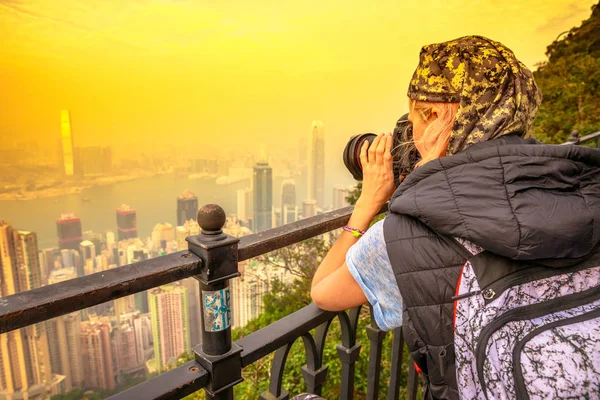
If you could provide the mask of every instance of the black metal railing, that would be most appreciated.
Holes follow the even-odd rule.
[[[346,224],[354,207],[347,207],[238,239],[224,234],[225,212],[217,205],[206,205],[199,211],[198,221],[202,229],[200,236],[188,237],[189,250],[179,252],[1,298],[0,303],[0,333],[6,332],[192,276],[199,281],[201,296],[227,292],[230,279],[239,276],[237,263],[339,228]],[[177,399],[204,388],[209,399],[233,399],[233,386],[242,381],[242,368],[274,352],[269,390],[260,397],[267,399],[285,399],[290,397],[282,386],[283,373],[288,353],[293,343],[299,338],[303,341],[306,359],[302,372],[308,393],[320,394],[328,371],[323,359],[325,341],[330,325],[335,318],[339,320],[342,338],[337,350],[342,365],[341,398],[351,400],[354,390],[355,365],[362,345],[356,341],[360,307],[339,313],[324,311],[311,304],[284,318],[233,343],[231,339],[231,329],[228,325],[212,330],[203,329],[202,344],[193,348],[196,359],[150,380],[115,395],[110,399]],[[384,332],[373,322],[366,327],[370,345],[368,376],[368,399],[378,398]],[[402,365],[403,342],[400,328],[394,331],[388,398],[395,399],[399,397]],[[417,377],[414,368],[410,368],[409,388],[413,398],[416,393]],[[202,300],[202,327],[210,316]]]
[[[570,136],[565,143],[561,144],[564,145],[574,144],[578,145],[592,141],[597,139],[597,148],[600,149],[600,131],[589,134],[583,137],[579,137],[579,131],[573,129]]]
[[[261,395],[263,399],[289,399],[282,385],[283,372],[290,346],[300,337],[303,341],[306,357],[302,372],[308,392],[320,394],[328,372],[323,362],[325,339],[331,322],[338,317],[341,326],[342,342],[336,347],[342,364],[341,399],[351,399],[354,391],[354,371],[361,344],[356,341],[360,307],[339,313],[323,311],[311,304],[282,319],[235,342],[231,341],[231,328],[226,318],[221,324],[209,325],[217,317],[223,318],[219,310],[210,309],[204,300],[208,297],[225,299],[225,308],[230,307],[226,302],[230,279],[239,276],[237,263],[339,228],[346,224],[354,207],[347,207],[238,239],[222,233],[226,215],[218,205],[207,205],[200,209],[198,219],[202,231],[198,236],[188,237],[189,250],[179,252],[0,298],[0,334],[189,277],[199,280],[202,302],[202,344],[194,347],[195,360],[164,373],[159,376],[113,396],[111,399],[178,399],[204,388],[208,399],[233,399],[233,386],[242,381],[242,369],[274,351],[269,390]],[[366,328],[370,345],[367,383],[367,399],[378,399],[384,332],[372,321]],[[390,379],[387,399],[399,398],[404,343],[400,327],[393,332]],[[418,378],[411,361],[409,368],[407,393],[410,400],[416,397]],[[600,149],[600,131],[580,138],[575,130],[566,144],[579,144],[598,139]]]

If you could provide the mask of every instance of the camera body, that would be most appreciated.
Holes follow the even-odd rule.
[[[412,124],[408,119],[408,114],[404,114],[396,123],[393,133],[393,142],[391,151],[393,160],[394,181],[397,187],[403,179],[407,175],[413,170],[416,163],[420,160],[420,156],[414,144],[412,129]],[[365,133],[352,136],[344,148],[343,159],[345,166],[357,181],[363,181],[362,166],[360,159],[360,150],[365,141],[372,143],[377,135],[373,133]]]

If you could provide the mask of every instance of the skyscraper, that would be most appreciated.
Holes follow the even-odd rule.
[[[81,220],[72,213],[68,213],[66,214],[62,214],[61,217],[56,220],[57,224],[57,232],[59,243],[59,249],[68,249],[79,250],[79,245],[82,240]]]
[[[198,200],[196,196],[189,190],[191,189],[186,189],[177,199],[177,225],[180,226],[184,225],[185,222],[191,219],[196,221],[198,209]]]
[[[115,381],[113,363],[113,355],[110,334],[111,329],[110,322],[106,319],[98,320],[97,318],[92,320],[81,323],[81,347],[83,376],[86,388],[113,390],[115,386]]]
[[[118,238],[119,241],[137,237],[137,230],[136,211],[127,204],[122,204],[121,207],[117,208],[116,211],[117,222]]]
[[[318,208],[324,206],[324,175],[325,153],[324,132],[323,123],[320,121],[313,121],[312,126],[310,140],[308,182],[308,187],[309,199],[316,200]]]
[[[150,310],[152,322],[152,327],[154,347],[155,365],[159,371],[164,371],[168,365],[173,363],[178,356],[190,349],[189,326],[187,295],[187,290],[179,284],[172,284],[150,290],[149,295]]]
[[[45,325],[40,323],[0,335],[0,397],[12,398],[16,396],[30,397],[48,390],[53,383]],[[6,297],[24,291],[34,289],[41,286],[41,271],[37,255],[38,251],[36,235],[32,232],[13,230],[12,224],[0,220],[0,297]]]
[[[258,162],[254,167],[253,176],[254,206],[253,219],[255,232],[263,231],[272,227],[272,169],[267,162]]]
[[[81,352],[80,331],[80,312],[75,312],[49,320],[45,322],[46,326],[52,371],[60,374],[66,377],[64,383],[66,392],[76,387],[82,387],[83,382]],[[76,278],[77,274],[75,268],[70,267],[54,270],[50,275],[48,281],[52,284]]]
[[[68,110],[64,109],[61,112],[61,131],[62,147],[63,161],[64,171],[66,176],[73,176],[75,173],[75,162],[73,140],[71,129],[70,115]]]
[[[94,244],[90,241],[85,240],[80,243],[80,253],[82,258],[83,270],[84,275],[89,275],[95,273],[95,265],[94,260],[96,256],[96,250]]]

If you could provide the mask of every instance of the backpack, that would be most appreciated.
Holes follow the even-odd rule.
[[[600,399],[600,252],[597,248],[586,260],[567,267],[557,268],[524,261],[517,261],[499,256],[487,251],[474,255],[453,239],[444,236],[444,241],[450,241],[467,259],[457,283],[454,310],[454,324],[455,360],[459,393],[462,399]]]

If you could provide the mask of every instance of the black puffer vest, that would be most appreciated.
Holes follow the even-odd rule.
[[[442,399],[458,399],[456,376],[454,362],[453,307],[452,298],[461,269],[466,259],[419,220],[402,214],[390,213],[384,223],[384,234],[389,255],[404,303],[403,318],[403,335],[414,360],[421,370],[430,393],[426,393],[425,398]]]
[[[384,223],[384,234],[388,253],[403,300],[403,333],[414,360],[423,371],[426,385],[425,399],[458,399],[454,355],[453,300],[460,271],[466,260],[465,255],[448,241],[450,237],[462,238],[500,256],[515,260],[533,260],[537,263],[554,267],[570,265],[585,259],[600,241],[600,151],[578,146],[543,145],[514,136],[505,137],[478,144],[456,155],[432,161],[412,172],[399,187],[390,200],[390,212]]]

